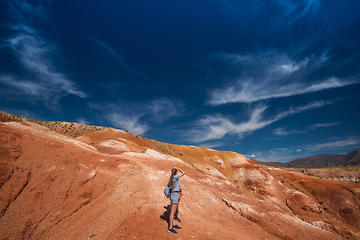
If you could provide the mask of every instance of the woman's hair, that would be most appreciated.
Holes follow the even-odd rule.
[[[175,168],[174,167],[171,171],[171,175],[170,179],[169,188],[172,189],[173,187],[173,181],[174,177],[177,173],[177,169]]]

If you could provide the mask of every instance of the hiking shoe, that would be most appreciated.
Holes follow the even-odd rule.
[[[181,220],[179,216],[175,216],[177,217],[175,219],[179,222],[181,222]]]
[[[175,226],[174,224],[173,229],[177,229],[180,230],[182,228],[180,226],[176,225]]]
[[[169,234],[170,233],[177,234],[177,232],[172,228],[170,229],[168,229]]]

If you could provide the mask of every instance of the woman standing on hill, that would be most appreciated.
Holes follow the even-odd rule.
[[[178,233],[173,229],[181,229],[179,226],[174,224],[174,217],[179,201],[179,191],[180,191],[179,187],[180,185],[179,180],[185,173],[184,171],[178,168],[173,168],[171,171],[171,175],[169,180],[168,185],[171,191],[170,199],[171,201],[171,207],[169,219],[169,225],[168,232],[176,234]],[[178,170],[182,174],[176,174]]]

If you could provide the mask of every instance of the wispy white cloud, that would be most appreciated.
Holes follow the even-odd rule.
[[[330,127],[335,126],[339,124],[338,122],[335,122],[331,123],[321,123],[315,124],[310,126],[304,130],[299,131],[295,130],[287,130],[284,128],[278,128],[273,131],[273,133],[274,135],[283,136],[294,134],[303,134],[316,129],[319,128]]]
[[[38,96],[42,94],[46,94],[48,93],[44,92],[44,87],[39,84],[37,84],[33,82],[23,80],[19,80],[12,76],[8,75],[2,75],[4,76],[0,76],[0,83],[2,83],[9,86],[14,88],[20,90],[19,92],[15,92],[12,94],[16,94],[20,95],[24,94],[29,95]]]
[[[149,78],[146,74],[142,73],[134,67],[130,65],[129,64],[117,51],[107,44],[95,38],[92,38],[93,41],[99,44],[104,48],[114,57],[116,61],[122,65],[126,70],[139,77],[147,79]]]
[[[160,98],[158,98],[151,101],[147,104],[146,103],[144,109],[145,107],[148,111],[150,115],[151,114],[156,122],[162,122],[173,116],[176,116],[180,114],[183,110],[184,105],[182,102],[178,101],[174,101],[164,97]]]
[[[287,130],[284,128],[278,128],[274,130],[273,133],[274,135],[283,136],[289,135],[292,134],[298,134],[305,133],[305,131],[288,130]]]
[[[245,153],[243,154],[246,158],[253,159],[261,161],[264,161],[264,153],[261,151],[254,151],[251,153]]]
[[[226,143],[222,141],[211,141],[213,142],[208,142],[195,145],[200,148],[216,149],[218,147],[224,146]]]
[[[35,21],[39,20],[44,20],[45,16],[42,5],[35,7],[24,1],[14,1],[10,3],[10,10],[13,14],[14,20],[13,24],[8,26],[14,30],[15,34],[9,37],[3,45],[11,50],[19,65],[20,73],[9,73],[0,75],[0,83],[8,86],[11,91],[6,95],[21,95],[28,100],[38,100],[43,101],[46,106],[53,110],[57,110],[59,106],[57,101],[62,97],[69,95],[74,95],[83,98],[88,96],[78,89],[75,82],[69,79],[64,73],[60,72],[55,60],[59,57],[56,45],[51,43],[44,38],[38,29],[35,29],[31,24]]]
[[[250,2],[246,2],[226,0],[218,0],[221,8],[228,12],[233,18],[233,19],[241,24],[240,20],[244,20],[244,15],[251,18],[259,18],[260,14],[264,12],[268,12],[269,4],[271,4],[271,8],[276,9],[275,13],[276,13],[274,20],[273,27],[272,31],[291,27],[303,18],[309,15],[315,15],[321,4],[319,0],[301,0],[299,1],[285,0],[267,1],[253,0]],[[246,9],[247,13],[244,13],[244,9]]]
[[[141,135],[148,131],[150,127],[149,126],[146,122],[141,122],[140,119],[142,116],[142,114],[130,114],[130,115],[119,113],[114,113],[116,112],[110,113],[110,112],[105,115],[106,119],[110,122],[116,127],[121,129],[126,130],[138,135]]]
[[[271,149],[267,151],[255,151],[251,153],[247,154],[245,154],[246,157],[255,159],[264,162],[287,162],[293,160],[298,157],[301,151],[296,151],[295,152],[293,148],[274,148],[276,149]]]
[[[90,124],[90,123],[87,119],[83,118],[80,118],[76,119],[76,122],[83,124]]]
[[[319,57],[311,56],[299,62],[292,59],[286,54],[273,51],[266,51],[258,53],[245,55],[227,54],[226,53],[214,55],[213,59],[223,61],[229,67],[236,70],[239,76],[238,79],[221,88],[211,90],[210,95],[209,104],[214,105],[239,102],[248,103],[269,99],[287,97],[329,89],[341,87],[359,82],[359,79],[343,79],[332,77],[322,80],[308,82],[304,81],[309,74],[318,69],[329,59],[325,54]]]
[[[251,158],[265,162],[288,162],[297,158],[302,157],[310,156],[327,152],[330,150],[335,151],[347,152],[349,148],[351,149],[355,149],[360,147],[360,140],[359,136],[348,137],[343,139],[339,139],[327,142],[311,144],[302,146],[297,146],[286,148],[275,148],[268,151],[254,151],[245,155],[246,157]],[[252,157],[251,154],[256,155],[256,157]]]
[[[345,139],[328,142],[316,144],[308,145],[307,144],[306,149],[310,152],[314,152],[322,150],[333,150],[340,149],[352,146],[357,147],[359,147],[360,145],[360,138],[357,136],[353,136],[355,137],[349,137]]]
[[[307,111],[321,107],[333,103],[332,101],[317,101],[315,102],[311,102],[303,106],[293,107],[285,111],[279,113],[267,119],[263,119],[263,115],[268,106],[259,104],[250,110],[249,119],[246,121],[240,123],[234,122],[236,121],[219,114],[206,116],[195,123],[195,127],[191,130],[185,133],[186,137],[190,140],[196,142],[204,142],[222,138],[229,133],[230,135],[237,134],[240,139],[244,137],[245,134],[249,134],[256,130],[263,128],[279,120],[292,115],[302,112]]]
[[[216,139],[221,139],[227,134],[238,134],[241,139],[245,133],[248,133],[261,128],[269,124],[267,121],[262,121],[261,117],[267,106],[258,106],[251,111],[250,118],[247,122],[239,123],[235,123],[234,121],[219,114],[206,116],[195,123],[195,128],[186,133],[188,139],[196,142],[204,142]]]
[[[151,129],[155,125],[159,124],[165,121],[171,117],[179,115],[182,111],[183,105],[180,101],[173,101],[167,98],[163,97],[163,98],[154,99],[146,103],[126,102],[120,102],[108,104],[91,104],[90,107],[99,111],[102,112],[102,118],[104,119],[115,127],[125,130],[127,130],[135,134],[140,135],[144,134]]]
[[[101,112],[101,120],[111,124],[113,127],[129,131],[135,134],[140,135],[144,134],[145,132],[149,130],[149,125],[145,121],[141,121],[141,119],[145,114],[143,107],[140,107],[134,103],[128,103],[130,104],[122,103],[118,103],[116,104],[90,104],[90,108],[95,109]]]
[[[330,127],[335,126],[341,124],[338,122],[330,122],[328,123],[318,123],[310,126],[309,128],[310,130],[314,130],[318,128]]]
[[[274,119],[274,121],[276,121],[278,120],[286,117],[292,115],[302,112],[311,110],[328,105],[330,105],[334,103],[336,101],[326,101],[322,100],[320,101],[314,101],[307,104],[303,106],[294,107],[290,107],[289,110],[278,113]]]
[[[34,24],[35,21],[44,21],[46,18],[45,6],[41,3],[36,6],[28,3],[27,1],[23,0],[8,0],[6,1],[9,6],[10,7],[8,11],[10,12],[16,22],[14,23],[19,23],[19,25],[12,25],[12,27],[28,27],[23,23],[28,23],[26,24],[30,26],[30,25]],[[47,2],[42,2],[45,3]]]
[[[319,1],[317,0],[305,0],[301,1],[277,0],[278,5],[283,9],[283,14],[279,14],[280,17],[274,25],[274,29],[288,27],[290,27],[304,17],[308,15],[316,13],[320,5]]]

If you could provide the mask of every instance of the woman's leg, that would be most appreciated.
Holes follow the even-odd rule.
[[[177,205],[176,211],[174,216],[175,218],[176,219],[177,219],[179,212],[179,205],[181,197],[179,195],[179,203]]]
[[[175,225],[174,222],[174,215],[178,204],[171,204],[171,209],[169,219],[169,229],[170,229]]]

